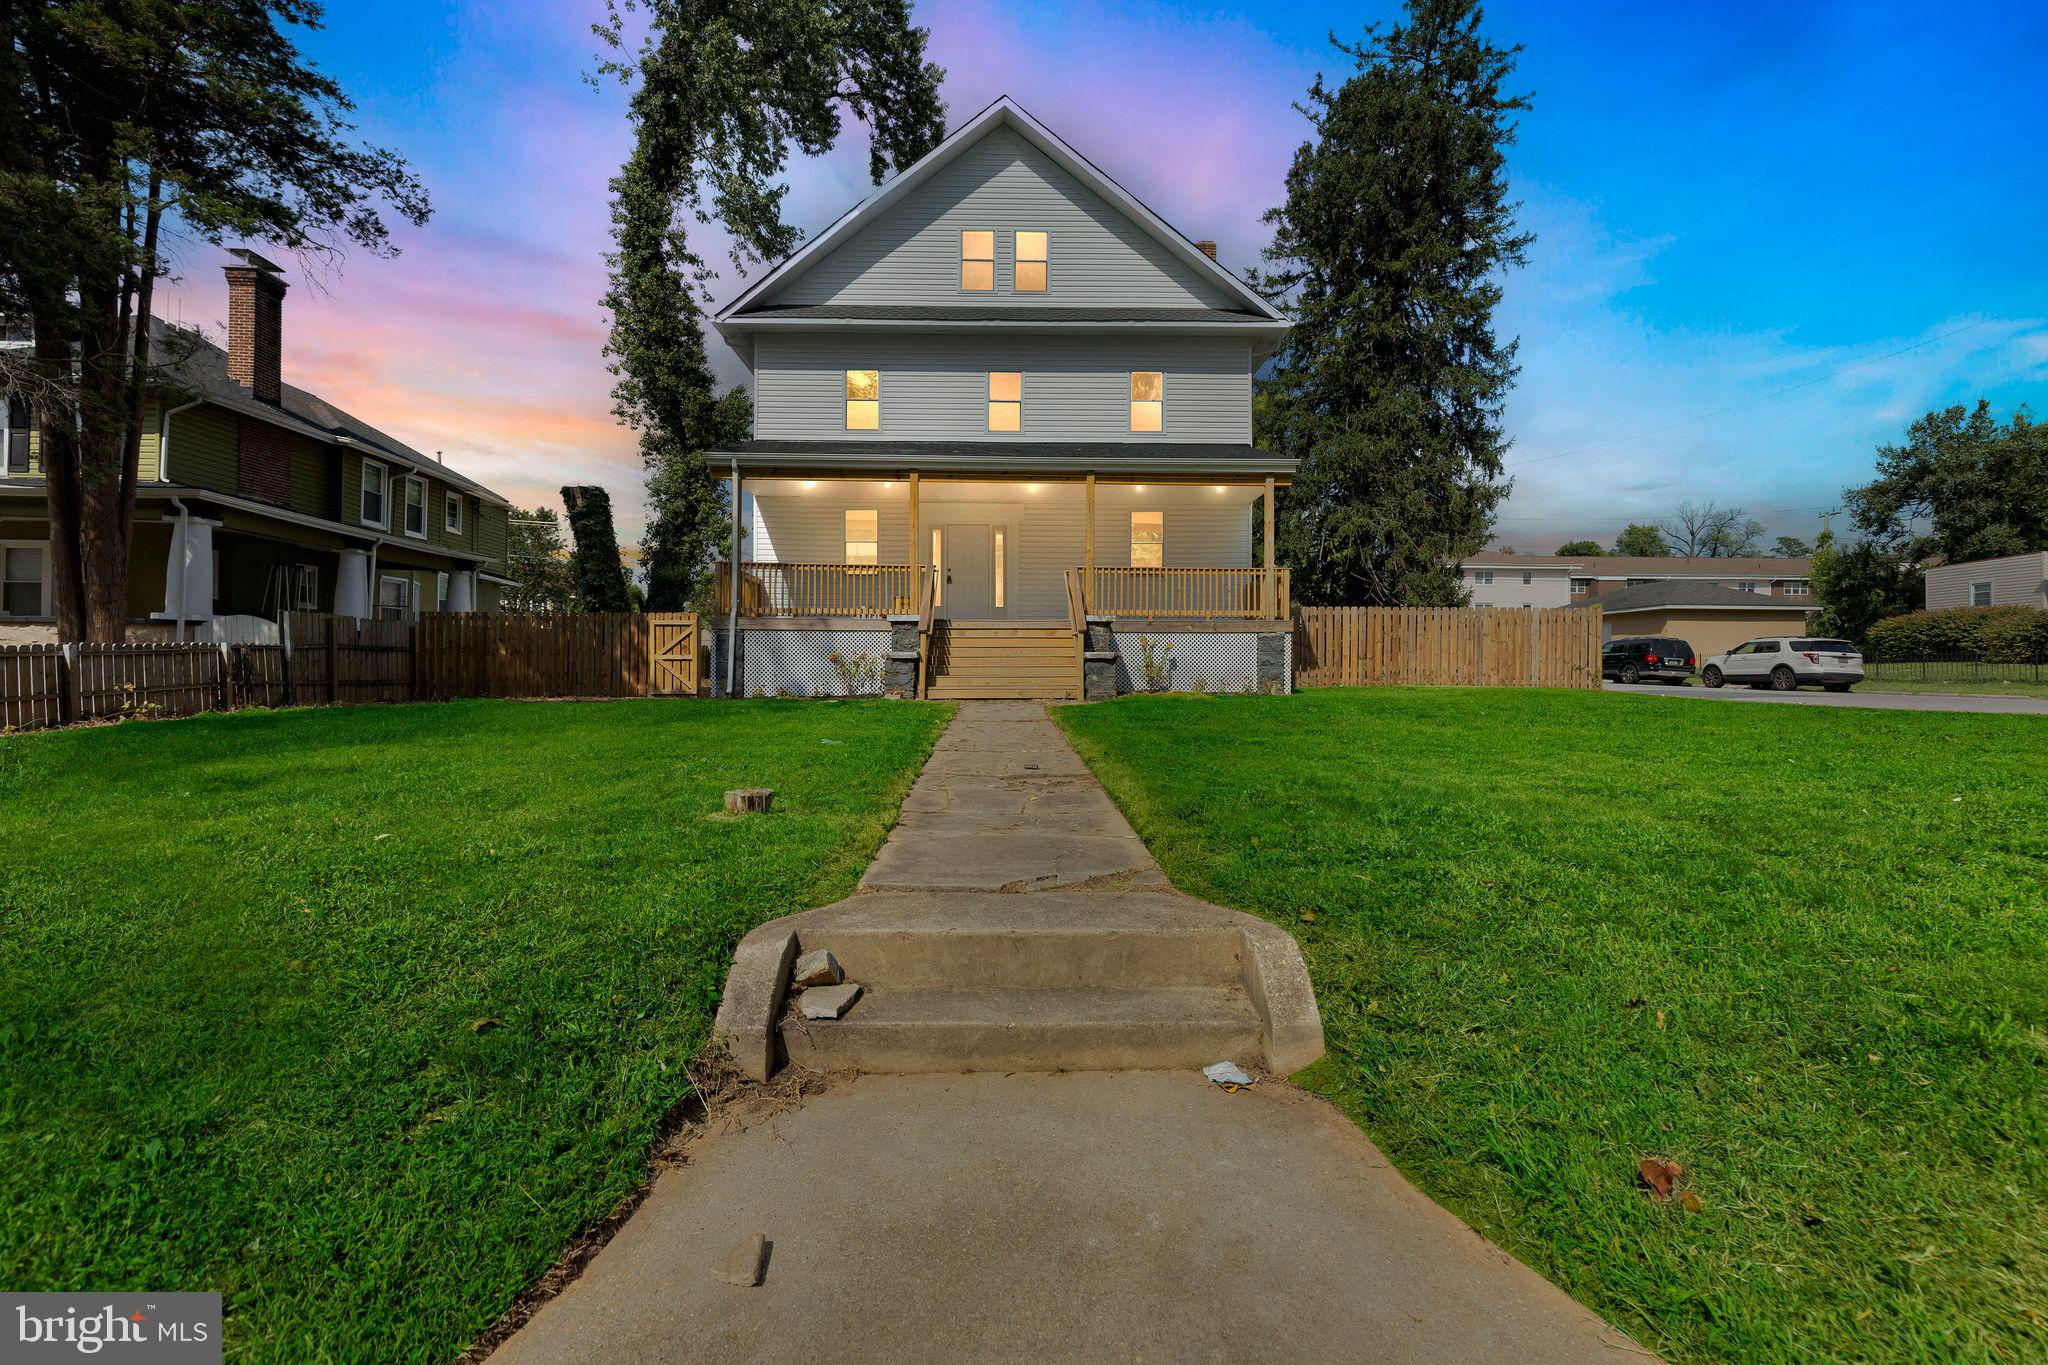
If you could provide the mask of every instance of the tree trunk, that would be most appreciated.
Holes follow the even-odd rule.
[[[85,638],[94,642],[121,643],[126,633],[129,539],[123,513],[123,460],[127,427],[124,378],[126,348],[122,345],[118,317],[118,288],[109,288],[103,280],[82,283],[80,291],[79,399],[82,418],[77,449],[80,517],[78,539],[84,582]]]
[[[79,532],[82,510],[77,471],[77,410],[66,381],[71,355],[71,336],[62,323],[65,311],[61,303],[43,300],[32,307],[36,354],[42,382],[31,400],[38,434],[40,467],[45,483],[49,536],[47,574],[58,639],[66,644],[86,639],[87,614]]]

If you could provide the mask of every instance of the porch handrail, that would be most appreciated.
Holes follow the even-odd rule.
[[[926,697],[929,678],[930,642],[935,605],[935,570],[929,566],[920,566],[918,570],[919,580],[916,695],[920,700]]]
[[[1267,602],[1264,567],[1125,567],[1100,565],[1078,571],[1084,580],[1086,609],[1100,615],[1226,619],[1283,619],[1290,588],[1285,567],[1276,570],[1277,601]]]
[[[742,615],[757,616],[816,616],[875,617],[909,614],[918,600],[917,569],[909,564],[861,565],[743,561],[740,566]],[[719,565],[719,611],[730,610],[728,565]]]
[[[1076,674],[1076,696],[1086,696],[1086,641],[1087,621],[1081,580],[1082,570],[1069,568],[1065,576],[1070,629],[1072,633]]]

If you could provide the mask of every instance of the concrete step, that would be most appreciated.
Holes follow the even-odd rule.
[[[1064,661],[1020,661],[1012,663],[962,662],[934,671],[933,678],[972,678],[986,681],[1073,680],[1078,672],[1072,660]]]
[[[1063,689],[1052,685],[1007,686],[936,682],[927,686],[927,698],[935,700],[1075,700],[1081,696],[1078,686],[1069,686]]]
[[[1253,1067],[1262,1054],[1262,1021],[1243,989],[1219,986],[1176,986],[1115,989],[1091,988],[952,989],[878,986],[865,992],[841,1020],[807,1021],[786,1014],[780,1030],[787,1057],[798,1066],[889,1072],[921,1072],[1169,1069],[1231,1059]]]
[[[1189,915],[1184,900],[1174,895],[1138,892],[1107,896],[1085,893],[873,892],[840,903],[838,914],[813,921],[804,934],[805,946],[829,948],[852,980],[880,987],[1070,988],[1201,985],[1238,986],[1243,981],[1243,930],[1226,917]]]

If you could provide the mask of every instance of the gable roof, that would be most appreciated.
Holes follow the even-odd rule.
[[[1609,615],[1648,610],[1694,609],[1765,611],[1805,611],[1808,604],[1773,595],[1728,588],[1717,584],[1668,580],[1625,588],[1601,595],[1584,605],[1599,607]]]
[[[1002,96],[954,131],[926,156],[880,186],[815,237],[755,281],[713,316],[721,324],[751,313],[758,301],[803,273],[887,209],[907,197],[984,136],[999,128],[1008,128],[1117,209],[1182,262],[1238,301],[1254,322],[1285,326],[1287,320],[1258,294],[1007,96]]]
[[[178,329],[161,319],[152,319],[155,353],[172,357],[167,367],[171,380],[204,402],[296,432],[321,442],[356,449],[370,456],[428,473],[489,503],[508,507],[508,499],[443,463],[412,448],[313,393],[287,383],[281,385],[279,404],[262,402],[228,373],[226,352],[189,329]]]

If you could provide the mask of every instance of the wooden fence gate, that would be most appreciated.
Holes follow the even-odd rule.
[[[695,695],[699,686],[699,663],[700,641],[697,616],[693,613],[649,613],[650,689],[655,696]]]

